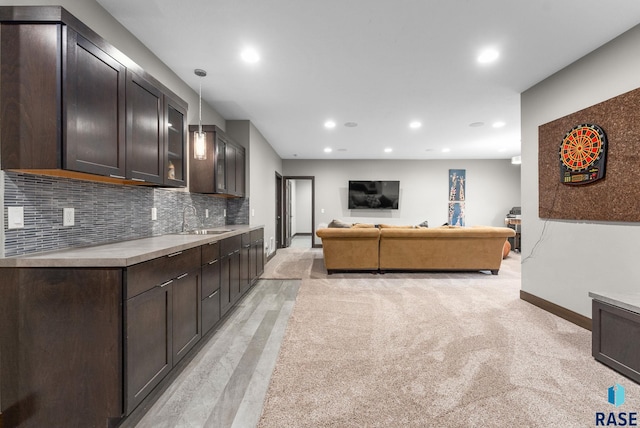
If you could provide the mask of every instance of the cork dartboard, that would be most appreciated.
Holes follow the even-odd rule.
[[[559,150],[561,183],[575,185],[588,184],[594,182],[603,178],[605,173],[605,166],[607,142],[606,136],[603,130],[597,125],[585,123],[578,125],[573,128],[564,136]]]

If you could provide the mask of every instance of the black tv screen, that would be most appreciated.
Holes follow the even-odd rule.
[[[399,197],[399,181],[349,181],[348,196],[348,209],[398,209]]]

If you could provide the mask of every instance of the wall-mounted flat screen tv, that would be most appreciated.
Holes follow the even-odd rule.
[[[348,196],[348,209],[398,209],[399,199],[399,181],[349,181]]]

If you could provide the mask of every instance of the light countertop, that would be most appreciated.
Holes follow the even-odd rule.
[[[210,235],[170,234],[86,247],[82,247],[4,258],[0,258],[0,267],[125,267],[209,243],[217,241],[263,227],[264,226],[230,225],[217,228],[211,230],[233,230],[222,234]]]
[[[631,292],[627,293],[615,292],[589,292],[589,296],[595,300],[628,310],[629,311],[640,314],[640,293]]]

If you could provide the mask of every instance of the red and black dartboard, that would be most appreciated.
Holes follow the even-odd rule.
[[[559,150],[561,182],[565,184],[576,185],[591,183],[603,178],[605,173],[605,166],[607,142],[606,136],[603,130],[599,126],[591,124],[580,124],[569,131],[563,139]]]

